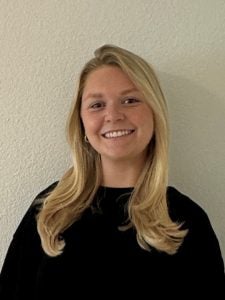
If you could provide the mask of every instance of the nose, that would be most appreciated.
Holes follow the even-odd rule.
[[[106,122],[116,122],[124,119],[125,118],[124,114],[121,110],[121,108],[120,108],[116,105],[111,105],[106,108],[105,119]]]

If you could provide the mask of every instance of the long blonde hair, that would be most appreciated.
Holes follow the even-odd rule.
[[[143,59],[127,50],[111,45],[104,45],[95,51],[95,56],[86,64],[81,72],[78,84],[77,94],[68,119],[67,128],[68,141],[71,149],[73,165],[65,174],[51,193],[45,199],[41,210],[38,216],[37,225],[43,248],[46,253],[52,257],[61,254],[66,243],[60,236],[70,225],[80,218],[85,209],[89,207],[101,183],[102,178],[101,161],[99,154],[84,139],[85,134],[80,115],[81,99],[87,78],[91,72],[104,65],[112,65],[120,68],[131,80],[143,94],[146,101],[152,109],[154,117],[154,135],[149,145],[148,158],[144,168],[135,186],[129,201],[128,209],[131,226],[135,227],[137,234],[137,241],[142,248],[148,250],[150,246],[170,254],[174,254],[180,246],[187,231],[181,229],[181,224],[174,223],[169,216],[167,204],[168,164],[168,125],[167,108],[163,93],[157,78],[151,66]]]

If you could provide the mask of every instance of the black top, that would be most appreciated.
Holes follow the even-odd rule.
[[[119,231],[118,228],[126,219],[127,214],[126,209],[127,200],[133,188],[112,188],[100,187],[94,200],[92,207],[87,209],[81,219],[68,228],[63,234],[66,244],[62,255],[55,257],[49,257],[42,250],[39,236],[37,232],[35,215],[40,198],[44,198],[46,193],[50,191],[55,187],[56,183],[39,194],[27,212],[14,235],[3,266],[0,279],[0,300],[37,299],[61,299],[85,299],[88,294],[106,299],[114,297],[121,298],[123,294],[126,299],[138,293],[141,300],[141,295],[149,296],[145,299],[159,299],[164,296],[183,299],[188,296],[195,300],[197,294],[206,295],[213,295],[213,299],[223,299],[225,287],[224,265],[218,241],[206,213],[193,201],[172,187],[168,187],[168,204],[170,216],[174,221],[185,222],[185,227],[189,228],[189,232],[178,252],[174,255],[169,255],[152,248],[150,252],[142,249],[137,243],[135,230],[131,228],[126,231]],[[150,296],[158,294],[158,298]]]

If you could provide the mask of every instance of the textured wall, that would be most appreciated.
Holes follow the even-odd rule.
[[[225,187],[224,183],[225,173],[224,151],[225,147],[224,131],[225,127],[225,70],[224,66],[225,60],[225,2],[221,0],[103,0],[61,0],[36,1],[24,0],[18,1],[0,0],[0,164],[0,267],[3,261],[6,251],[15,229],[36,194],[48,185],[59,178],[69,165],[70,161],[68,150],[64,135],[65,120],[74,93],[76,76],[82,65],[90,56],[95,48],[105,43],[113,43],[138,53],[152,63],[160,77],[169,104],[172,131],[171,140],[171,171],[170,182],[186,193],[207,210],[220,242],[225,258]]]

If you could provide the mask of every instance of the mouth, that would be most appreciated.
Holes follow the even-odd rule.
[[[114,138],[118,138],[124,136],[126,136],[131,134],[136,130],[130,129],[122,129],[120,130],[114,130],[106,132],[102,134],[103,137],[109,139]]]

